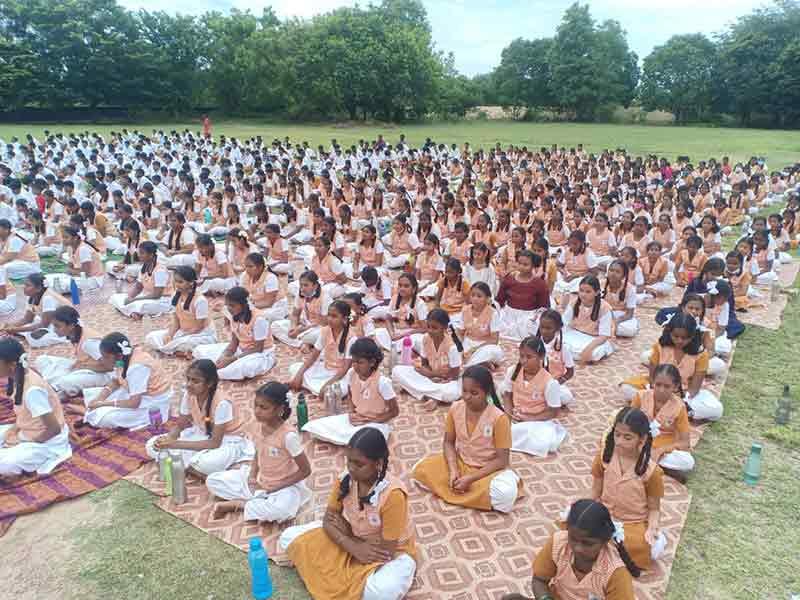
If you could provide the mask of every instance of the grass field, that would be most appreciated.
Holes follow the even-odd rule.
[[[356,144],[359,139],[375,139],[380,132],[390,141],[396,141],[403,132],[411,145],[421,144],[428,137],[437,142],[462,144],[467,140],[476,148],[487,148],[499,141],[504,146],[510,143],[537,148],[555,143],[568,148],[583,143],[589,151],[599,152],[606,148],[626,147],[634,155],[656,154],[673,158],[679,155],[688,155],[694,161],[715,157],[730,156],[733,161],[745,160],[754,155],[765,157],[771,167],[780,168],[800,159],[800,134],[794,131],[718,128],[584,124],[546,124],[503,121],[483,121],[398,125],[364,125],[342,124],[302,125],[266,122],[254,120],[215,121],[213,133],[244,138],[260,135],[267,141],[288,136],[294,141],[307,141],[314,146],[324,144],[326,149],[332,137],[344,145]],[[21,139],[30,132],[40,139],[44,130],[69,132],[94,131],[105,133],[125,127],[149,133],[154,129],[200,131],[200,122],[95,125],[0,125],[0,138],[7,140],[16,135]]]
[[[777,428],[772,422],[775,403],[784,383],[800,390],[800,296],[793,294],[785,313],[784,326],[777,332],[750,326],[738,342],[732,370],[722,396],[726,412],[724,420],[708,429],[696,451],[697,469],[689,483],[693,498],[667,596],[668,600],[712,600],[733,599],[788,600],[791,593],[800,594],[800,484],[800,414],[795,414],[791,425]],[[63,598],[114,598],[176,600],[187,598],[239,600],[247,598],[248,573],[244,554],[154,508],[150,493],[123,481],[91,496],[27,519],[47,518],[61,508],[67,515],[73,510],[102,511],[102,516],[77,525],[67,517],[47,528],[51,540],[61,540],[69,549],[64,568],[53,570],[49,577],[65,581]],[[538,147],[555,143],[569,147],[582,141],[591,152],[621,146],[636,154],[655,153],[672,157],[686,153],[694,159],[728,155],[734,160],[762,154],[775,169],[800,159],[800,136],[795,132],[723,129],[487,122],[391,127],[346,127],[284,125],[239,121],[215,123],[215,132],[244,137],[260,134],[267,139],[284,136],[326,145],[332,136],[345,144],[382,133],[392,141],[403,131],[413,145],[428,137],[448,143],[469,141],[475,146],[514,143]],[[752,440],[764,443],[763,476],[758,486],[751,488],[742,483],[741,470]],[[119,130],[123,125],[107,126],[0,126],[0,138],[31,132],[39,136],[45,127],[52,131]],[[280,600],[300,600],[308,597],[293,571],[274,569]],[[197,122],[132,126],[142,130],[198,128]],[[12,554],[16,525],[0,542],[0,553]],[[49,596],[31,593],[30,598]]]

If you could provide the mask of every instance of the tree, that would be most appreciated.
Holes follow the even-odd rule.
[[[549,61],[554,42],[548,38],[529,40],[516,38],[502,51],[500,64],[494,72],[494,81],[503,104],[507,106],[530,107],[551,107],[557,103],[553,93],[552,71]]]
[[[635,52],[629,50],[626,33],[618,22],[614,20],[607,20],[598,27],[595,33],[595,45],[593,54],[598,63],[598,67],[603,85],[601,95],[604,102],[621,104],[627,108],[635,97],[640,71],[638,64],[638,57]]]
[[[702,34],[675,35],[664,44],[655,48],[644,60],[642,78],[639,95],[644,110],[665,110],[673,113],[677,122],[682,123],[702,119],[710,114],[713,108],[715,83],[718,59],[717,46]]]

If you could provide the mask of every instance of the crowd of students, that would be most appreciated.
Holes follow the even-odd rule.
[[[640,336],[642,302],[657,305],[663,332],[642,359],[648,372],[619,382],[619,405],[591,466],[592,482],[533,561],[534,598],[633,598],[632,581],[663,553],[667,541],[659,525],[664,474],[684,483],[694,466],[689,440],[690,422],[722,419],[724,408],[707,383],[724,373],[733,341],[744,329],[736,314],[766,301],[797,241],[800,165],[771,173],[758,158],[732,165],[727,158],[698,161],[633,156],[622,150],[590,154],[578,148],[489,148],[383,140],[313,149],[306,143],[154,131],[150,135],[126,130],[109,135],[59,133],[0,143],[0,378],[6,378],[17,421],[0,429],[0,477],[48,473],[72,456],[63,402],[83,406],[85,424],[102,428],[143,428],[156,410],[172,427],[146,444],[150,457],[180,451],[190,474],[202,480],[216,498],[215,517],[238,511],[246,521],[289,522],[312,497],[305,483],[313,468],[291,419],[297,392],[344,398],[341,413],[312,419],[303,428],[313,439],[346,447],[347,470],[331,489],[323,521],[285,528],[279,540],[314,598],[400,599],[412,586],[418,556],[404,475],[422,490],[460,507],[509,513],[528,493],[509,462],[512,451],[540,458],[556,452],[569,434],[560,417],[577,403],[569,384],[578,369],[589,369],[615,352],[615,339]],[[403,401],[422,411],[444,404],[442,452],[421,459],[407,475],[390,468],[389,440]],[[133,344],[124,331],[92,331],[67,298],[73,283],[85,294],[116,285],[108,304],[129,320],[168,315],[166,329],[151,330],[142,344]],[[220,382],[260,379],[251,400],[256,423],[245,423],[243,408],[220,391]],[[186,359],[185,392],[178,399],[158,356]],[[299,358],[281,382],[271,373],[281,348]],[[70,343],[73,359],[44,354],[28,361],[28,349]],[[66,272],[42,275],[41,259],[61,256]],[[734,251],[724,253],[722,235],[739,235]],[[501,341],[518,345],[516,356],[505,361]],[[668,306],[674,287],[686,288],[679,306]],[[411,351],[411,364],[397,360]]]

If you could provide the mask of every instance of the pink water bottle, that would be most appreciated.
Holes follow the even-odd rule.
[[[403,339],[402,343],[401,362],[404,365],[410,366],[412,363],[412,346],[413,344],[410,336],[406,335]]]

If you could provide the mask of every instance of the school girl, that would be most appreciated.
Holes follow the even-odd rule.
[[[101,387],[109,383],[113,376],[113,364],[103,360],[99,347],[100,339],[84,326],[77,311],[72,306],[58,306],[53,313],[52,323],[57,335],[67,339],[74,347],[74,358],[45,355],[39,355],[34,364],[35,368],[56,392],[71,396],[78,395],[83,388]]]
[[[600,212],[595,214],[591,227],[586,233],[586,238],[588,247],[596,257],[597,264],[599,268],[606,268],[613,259],[617,248],[617,241],[611,228],[608,216],[604,213]]]
[[[218,388],[220,380],[216,366],[211,360],[201,359],[192,362],[186,372],[186,389],[180,402],[177,421],[169,433],[148,439],[145,449],[151,458],[158,460],[160,454],[165,451],[172,455],[180,454],[188,472],[197,477],[204,478],[214,473],[224,471],[239,462],[250,460],[255,456],[255,449],[252,442],[244,436],[244,423],[236,403],[224,398],[222,393]]]
[[[368,266],[377,269],[382,268],[384,261],[385,249],[381,241],[377,239],[377,230],[373,225],[369,224],[361,228],[361,238],[356,247],[350,267],[351,272],[349,276],[359,272],[364,267]]]
[[[667,295],[671,292],[674,287],[674,283],[671,277],[668,281],[669,268],[668,261],[663,256],[663,249],[661,243],[657,241],[651,241],[647,246],[647,253],[639,259],[638,263],[644,279],[644,288],[642,292],[637,294],[637,301],[641,302],[645,300]]]
[[[365,600],[401,600],[412,586],[416,567],[416,553],[413,523],[410,519],[407,490],[396,476],[388,472],[389,452],[385,437],[377,429],[365,427],[354,434],[346,447],[347,471],[331,490],[323,520],[287,528],[279,537],[279,549],[286,551],[312,597],[318,600],[360,599]]]
[[[58,293],[68,293],[73,279],[82,291],[89,291],[99,289],[103,285],[105,277],[105,269],[99,251],[85,240],[82,233],[74,227],[67,226],[62,229],[63,242],[65,255],[69,257],[66,274],[47,274],[46,279],[49,287]]]
[[[319,337],[321,327],[327,324],[327,316],[331,298],[323,288],[315,272],[306,270],[299,278],[299,296],[289,319],[283,319],[272,322],[271,329],[274,337],[281,342],[290,346],[298,348],[304,344],[313,345]]]
[[[499,345],[499,338],[502,325],[502,320],[500,314],[492,304],[492,295],[489,285],[484,282],[476,282],[471,287],[469,293],[469,304],[465,305],[460,314],[453,319],[453,325],[463,343],[463,357],[466,361],[465,366],[483,364],[491,368],[501,363],[503,359],[503,352]]]
[[[116,279],[126,279],[130,280],[134,279],[138,276],[141,266],[138,255],[138,248],[140,243],[147,240],[146,234],[142,234],[138,222],[134,220],[130,220],[125,226],[123,233],[124,243],[121,243],[123,258],[121,261],[108,261],[106,264],[107,273],[112,277]]]
[[[224,501],[214,504],[214,518],[218,519],[229,513],[242,511],[244,521],[272,522],[284,522],[294,518],[302,506],[310,500],[312,495],[305,482],[311,471],[311,465],[304,451],[300,436],[288,420],[291,415],[287,385],[271,380],[256,390],[253,402],[255,418],[258,424],[254,461],[229,470],[212,473],[206,480],[206,485],[210,493]]]
[[[624,530],[612,517],[608,509],[600,502],[589,499],[581,499],[572,504],[566,518],[566,528],[555,531],[534,558],[532,587],[535,598],[531,599],[519,594],[504,595],[500,600],[559,600],[576,599],[635,600],[632,576],[639,577],[641,571],[631,559],[624,542]]]
[[[517,256],[526,249],[527,235],[527,231],[522,227],[515,227],[511,232],[509,242],[503,246],[496,256],[496,274],[501,281],[507,274],[515,272],[518,268],[517,261]]]
[[[86,407],[84,421],[94,427],[113,428],[140,429],[150,424],[150,410],[158,409],[164,422],[169,418],[169,410],[172,391],[169,379],[159,365],[159,361],[153,357],[140,347],[133,348],[125,334],[114,332],[107,335],[101,340],[99,348],[102,362],[115,365],[114,378],[102,388],[87,388],[83,390],[83,400]]]
[[[61,343],[67,343],[66,339],[56,333],[52,320],[54,312],[59,306],[66,305],[66,300],[61,296],[53,293],[47,288],[44,275],[36,273],[28,276],[25,280],[23,287],[23,293],[27,300],[25,313],[19,320],[7,323],[0,323],[0,333],[23,336],[31,348],[40,348]]]
[[[399,414],[397,399],[390,379],[381,374],[380,365],[383,359],[383,352],[371,338],[362,337],[354,341],[350,349],[352,365],[345,376],[339,382],[340,389],[346,392],[351,407],[347,412],[311,420],[303,427],[303,431],[309,432],[315,438],[338,445],[346,445],[350,438],[360,429],[367,426],[380,430],[387,439],[391,431],[390,421]]]
[[[512,445],[511,423],[509,418],[503,411],[489,370],[479,365],[465,369],[462,384],[462,398],[450,407],[446,421],[442,453],[422,459],[414,467],[412,477],[421,487],[430,491],[447,503],[482,510],[495,510],[509,514],[522,491],[521,480],[509,466],[509,452]]]
[[[18,233],[14,232],[11,223],[8,219],[0,219],[0,265],[6,269],[7,276],[14,279],[23,278],[31,274],[39,273],[41,269],[39,257],[34,246]]]
[[[597,362],[613,353],[614,349],[609,340],[613,333],[613,316],[611,307],[602,297],[599,280],[592,274],[581,279],[576,300],[568,304],[563,314],[564,328],[563,342],[569,347],[572,354],[579,361],[585,363]]]
[[[662,469],[651,460],[652,442],[650,419],[639,409],[626,407],[619,411],[599,453],[595,458],[592,467],[592,498],[606,505],[613,518],[623,523],[625,544],[633,562],[642,570],[650,570],[653,561],[661,555],[666,547],[666,538],[660,527],[661,503],[664,493]]]
[[[388,303],[392,296],[392,282],[390,277],[373,267],[365,266],[362,270],[360,275],[361,285],[358,287],[347,287],[348,293],[357,293],[361,294],[364,304],[369,311],[371,318],[375,319],[380,318],[388,313]]]
[[[180,212],[172,212],[168,217],[169,232],[155,237],[161,248],[159,252],[161,258],[166,266],[173,268],[180,265],[194,266],[195,258],[194,253],[197,234],[186,222],[186,216]]]
[[[465,278],[470,285],[480,282],[485,283],[489,288],[492,295],[497,291],[498,283],[496,273],[490,259],[490,250],[485,243],[479,242],[471,247],[469,255],[469,259],[463,270]]]
[[[693,470],[695,462],[690,450],[690,433],[688,413],[683,399],[681,375],[674,365],[662,364],[655,368],[651,389],[638,392],[631,402],[631,406],[644,412],[650,420],[650,427],[653,440],[651,455],[653,460],[661,466],[664,473],[685,483],[685,473]]]
[[[327,323],[321,329],[312,349],[303,362],[290,365],[289,374],[292,379],[289,384],[290,388],[296,391],[304,388],[316,395],[322,395],[327,386],[342,379],[350,369],[351,361],[350,349],[356,338],[351,328],[352,320],[350,304],[338,299],[329,305],[327,316]]]
[[[65,420],[61,403],[53,389],[45,382],[44,378],[28,366],[27,354],[19,341],[9,337],[0,339],[0,377],[7,381],[6,394],[13,400],[14,422],[10,424],[0,425],[0,477],[15,477],[25,473],[36,472],[40,475],[47,475],[60,463],[70,458],[72,454],[69,438],[69,428]]]
[[[561,398],[561,386],[545,368],[547,351],[541,338],[532,336],[523,340],[519,348],[519,357],[517,363],[507,369],[503,386],[503,403],[506,413],[510,415],[513,421],[511,428],[512,442],[512,450],[526,453],[541,457],[556,451],[567,435],[566,429],[555,420],[562,405]]]
[[[156,243],[145,241],[139,245],[138,254],[142,265],[136,280],[131,286],[127,293],[117,293],[110,296],[109,303],[125,316],[140,320],[144,315],[153,316],[161,315],[171,311],[173,307],[171,303],[173,292],[171,277],[166,265],[159,261]]]
[[[639,320],[634,316],[637,303],[637,295],[635,286],[630,279],[627,264],[621,260],[615,260],[609,265],[602,297],[611,307],[614,323],[615,337],[633,337],[638,334],[640,327]]]
[[[704,325],[707,319],[707,307],[706,296],[687,292],[684,296],[678,308],[678,312],[691,315],[697,323],[702,336],[702,347],[709,357],[706,375],[710,377],[721,377],[727,369],[727,362],[714,354],[715,350],[715,340],[717,339],[716,328],[712,329]],[[647,350],[643,355],[643,364],[649,365],[651,350]],[[730,346],[727,346],[727,354],[730,354]],[[730,345],[730,340],[725,340]]]
[[[253,378],[268,372],[275,364],[274,347],[270,330],[270,324],[260,310],[252,308],[247,290],[238,286],[228,291],[225,296],[225,304],[231,336],[230,342],[209,344],[197,346],[193,351],[193,358],[198,359],[209,359],[214,361],[219,371],[220,379],[237,381]]]
[[[568,408],[574,401],[574,395],[566,384],[574,375],[575,369],[575,363],[569,347],[563,342],[563,319],[559,312],[548,308],[540,316],[538,320],[538,328],[535,336],[542,340],[546,350],[547,358],[545,368],[559,385],[561,405]]]
[[[428,313],[426,331],[417,350],[420,359],[413,365],[396,365],[392,372],[392,382],[417,399],[429,399],[449,403],[455,401],[461,395],[461,387],[459,379],[462,363],[461,351],[463,347],[450,322],[449,316],[443,309],[437,308]]]
[[[289,313],[288,299],[284,296],[278,299],[279,291],[279,283],[277,275],[269,265],[262,254],[255,252],[247,255],[244,262],[245,270],[239,277],[239,285],[247,290],[254,308],[261,309],[263,316],[273,323],[286,318]]]
[[[558,262],[561,276],[555,285],[554,293],[577,293],[582,278],[595,271],[598,266],[597,260],[593,252],[588,248],[585,235],[582,231],[573,231],[567,241],[567,245],[558,256]]]
[[[753,291],[751,287],[752,278],[752,274],[750,270],[744,268],[744,259],[740,253],[735,251],[732,251],[726,255],[726,268],[724,274],[724,278],[728,280],[731,286],[734,297],[735,306],[735,310],[740,311],[745,311],[754,304],[751,300]]]
[[[346,292],[344,285],[347,279],[341,258],[333,253],[331,249],[331,239],[324,235],[313,240],[314,253],[310,265],[310,270],[316,273],[324,290],[332,298],[337,298]],[[292,281],[288,287],[289,293],[296,297],[299,293],[299,285]]]
[[[703,242],[702,238],[696,235],[690,235],[685,242],[685,247],[678,252],[674,265],[674,269],[673,273],[678,286],[684,287],[688,285],[701,271],[708,258],[702,250]]]
[[[195,267],[200,283],[198,290],[200,294],[221,294],[226,292],[237,284],[236,278],[231,264],[225,252],[217,248],[213,238],[205,233],[197,236],[195,243],[194,260]]]
[[[409,273],[402,273],[397,279],[397,291],[392,297],[380,323],[386,326],[375,328],[375,338],[382,350],[400,352],[402,341],[406,336],[410,336],[414,346],[420,347],[423,335],[426,330],[426,321],[428,314],[427,304],[419,297],[419,285],[415,276]]]
[[[445,269],[445,262],[440,252],[440,247],[439,238],[433,234],[428,234],[425,239],[423,245],[423,251],[417,255],[415,272],[417,278],[420,283],[420,295],[424,298],[436,298],[438,291],[437,285],[444,273]]]
[[[550,295],[544,278],[536,273],[537,269],[541,270],[542,261],[541,257],[528,251],[522,251],[517,257],[518,270],[507,275],[501,282],[496,298],[498,304],[501,308],[501,337],[518,341],[535,333],[535,320],[538,313],[550,306]]]
[[[422,244],[403,215],[396,216],[392,223],[392,230],[382,238],[383,245],[388,251],[389,256],[384,256],[384,264],[386,268],[394,269],[402,267],[409,262],[410,257],[419,250]]]
[[[266,236],[267,264],[275,274],[287,274],[291,271],[291,266],[289,262],[289,250],[288,243],[282,235],[280,227],[276,223],[271,223],[266,226]]]
[[[770,285],[775,281],[779,279],[777,269],[779,262],[776,258],[775,252],[770,246],[769,234],[765,231],[756,231],[752,237],[753,245],[752,274],[757,285],[766,286]]]
[[[0,265],[0,316],[6,316],[12,314],[16,309],[17,303],[16,290],[7,275],[6,268]]]
[[[194,268],[187,266],[179,266],[174,269],[172,281],[176,292],[170,301],[174,309],[168,329],[152,331],[146,335],[145,342],[148,346],[164,354],[171,355],[178,354],[189,355],[196,346],[216,343],[216,331],[209,310],[209,302],[199,291],[197,284],[197,275]]]
[[[709,391],[701,388],[709,367],[709,355],[703,345],[703,335],[694,317],[687,313],[678,312],[667,322],[658,341],[654,344],[650,354],[649,373],[646,377],[634,377],[623,382],[622,391],[627,401],[634,396],[636,389],[644,389],[652,380],[656,367],[662,364],[673,364],[681,374],[682,386],[686,396],[685,400],[689,408],[689,416],[697,420],[706,420],[715,421],[721,419],[723,412],[723,404]]]

